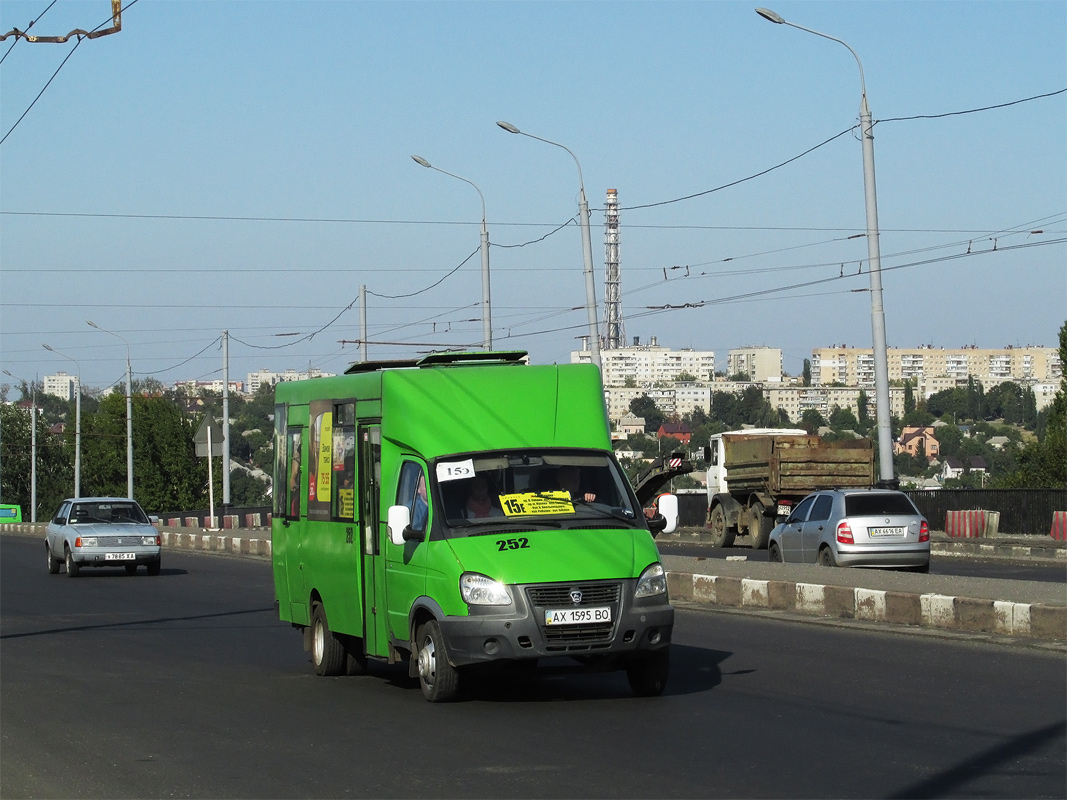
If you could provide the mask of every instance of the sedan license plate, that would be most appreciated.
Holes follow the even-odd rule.
[[[545,611],[545,626],[602,623],[611,621],[611,607],[592,607],[588,608],[551,609]]]
[[[906,529],[903,527],[873,527],[868,529],[868,535],[872,538],[878,538],[901,537],[905,535]]]
[[[117,561],[136,560],[136,554],[132,553],[105,553],[105,561]]]

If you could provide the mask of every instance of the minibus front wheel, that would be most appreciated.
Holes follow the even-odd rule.
[[[627,677],[632,691],[635,695],[645,697],[657,696],[662,694],[666,686],[669,670],[669,648],[664,647],[657,650],[646,652],[630,661],[626,668]]]
[[[446,702],[455,698],[458,692],[459,676],[457,669],[448,663],[444,640],[439,623],[432,619],[419,626],[416,636],[418,674],[423,695],[429,702]]]

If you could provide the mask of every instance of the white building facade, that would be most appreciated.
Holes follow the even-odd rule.
[[[79,378],[68,374],[64,372],[60,372],[54,375],[43,376],[42,391],[46,394],[54,396],[67,401],[73,400],[77,397],[80,385]]]

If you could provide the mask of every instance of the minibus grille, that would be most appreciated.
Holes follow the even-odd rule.
[[[576,589],[582,593],[582,598],[578,606],[599,605],[606,603],[617,603],[620,597],[621,585],[616,583],[576,584],[565,584],[561,583],[528,587],[526,591],[531,604],[536,607],[561,606],[568,606],[575,605],[571,597],[571,591]]]
[[[612,610],[612,622],[573,625],[539,626],[545,643],[546,650],[557,652],[587,651],[610,647],[613,640],[620,607],[621,583],[567,583],[549,584],[526,587],[526,594],[536,614],[543,620],[543,611],[548,608],[560,608],[609,605]],[[581,591],[581,601],[575,604],[571,594],[574,590]]]
[[[545,636],[546,650],[553,651],[583,650],[594,649],[599,645],[605,647],[610,645],[613,637],[614,623],[609,623],[571,626],[559,626],[559,629],[542,627]]]

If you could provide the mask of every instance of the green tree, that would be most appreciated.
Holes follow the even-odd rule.
[[[676,379],[677,382],[692,382],[697,380],[697,377],[686,371],[681,371],[678,375]]]
[[[850,409],[838,407],[836,404],[830,414],[830,427],[839,432],[843,430],[855,430],[859,427],[859,423],[856,417]]]
[[[645,421],[645,429],[646,433],[656,433],[666,418],[666,415],[655,405],[655,401],[647,395],[643,395],[633,399],[630,404],[630,411],[636,416],[643,418]]]
[[[827,426],[827,421],[817,409],[809,408],[802,413],[800,421],[800,426],[810,434],[817,434],[820,428]]]
[[[22,508],[24,521],[32,519],[31,499],[33,495],[33,454],[32,417],[30,411],[19,406],[3,404],[0,408],[0,500],[5,503],[17,504]],[[37,501],[36,520],[42,521],[48,518],[58,507],[62,500],[73,495],[73,460],[67,458],[61,436],[52,434],[42,414],[38,413],[36,423],[36,497]]]
[[[194,508],[207,502],[206,465],[196,457],[193,439],[198,422],[186,418],[179,407],[167,397],[135,395],[132,399],[133,413],[134,496],[147,509],[154,511]],[[125,398],[119,394],[113,393],[102,399],[98,412],[87,416],[83,412],[82,467],[83,494],[125,496],[127,488]],[[219,473],[216,486],[221,486],[221,459],[215,459]]]
[[[811,360],[806,357],[803,361],[803,370],[802,374],[803,386],[807,387],[811,386],[812,377]]]
[[[869,398],[865,390],[860,389],[857,400],[858,420],[858,432],[866,433],[871,429],[872,425],[869,408]]]
[[[904,412],[905,416],[914,411],[916,407],[914,392],[912,386],[912,381],[909,379],[904,382]]]
[[[1064,372],[1059,388],[1047,413],[1041,436],[1036,442],[1031,442],[1017,454],[1017,470],[1004,481],[1005,485],[1013,487],[1046,488],[1067,488],[1067,372]],[[1061,364],[1067,365],[1067,321],[1059,331],[1059,352]]]

